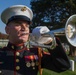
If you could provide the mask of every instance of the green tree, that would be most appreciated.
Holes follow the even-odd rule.
[[[33,22],[31,26],[31,31],[34,27],[38,26],[42,25],[40,26],[45,26],[49,27],[50,30],[55,29],[61,28],[65,27],[66,22],[69,17],[74,14],[76,14],[76,0],[31,0],[31,4],[30,2],[31,6],[32,11],[33,10],[34,15]],[[72,49],[74,49],[73,46],[70,45],[72,51],[74,53],[70,53],[74,55],[72,56],[76,55],[76,51],[75,49],[75,53]]]
[[[41,26],[39,25],[44,26],[45,26],[45,25],[49,27],[51,29],[55,29],[64,27],[67,20],[70,15],[71,17],[71,15],[76,13],[76,1],[74,0],[31,0],[31,9],[32,9],[34,14],[33,23],[31,26],[31,28],[33,28],[37,26]]]

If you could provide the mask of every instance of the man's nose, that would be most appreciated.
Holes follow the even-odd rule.
[[[27,30],[27,29],[26,25],[22,25],[21,28],[21,30]]]

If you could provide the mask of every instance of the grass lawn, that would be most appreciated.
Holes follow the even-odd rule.
[[[69,71],[69,70],[61,73],[57,73],[52,71],[46,70],[44,68],[43,75],[76,75],[76,69],[73,73],[73,71]]]

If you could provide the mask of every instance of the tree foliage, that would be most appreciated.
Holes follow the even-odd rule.
[[[76,14],[76,0],[31,0],[31,8],[33,11],[34,15],[33,20],[33,24],[32,22],[31,28],[33,28],[37,26],[45,26],[45,24],[48,28],[49,26],[49,29],[52,29],[50,30],[55,29],[66,27],[65,26],[66,22],[69,17],[74,14]],[[70,51],[72,51],[71,54],[70,53],[68,53],[73,56],[76,55],[76,48],[74,48],[74,47],[70,45],[71,49],[70,47]],[[67,41],[65,36],[63,37],[64,36],[59,36],[60,40],[62,37],[63,42],[66,42]],[[64,37],[64,41],[63,39]],[[73,53],[73,49],[74,51]]]
[[[75,14],[76,12],[76,1],[74,0],[31,0],[31,8],[33,11],[34,15],[33,20],[33,24],[32,22],[31,28],[33,28],[37,26],[45,26],[45,25],[49,27],[51,29],[55,29],[65,27],[65,24],[68,18],[69,17],[73,14]]]

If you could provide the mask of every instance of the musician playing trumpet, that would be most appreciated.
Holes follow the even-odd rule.
[[[33,42],[33,39],[36,43],[41,45],[43,44],[46,46],[42,46],[47,48],[48,52],[43,51],[41,47],[39,45],[37,48],[37,45],[32,48],[27,49],[27,44],[26,44],[29,39],[30,34],[30,30],[29,28],[31,24],[33,16],[33,13],[31,9],[24,5],[13,5],[15,6],[10,6],[12,7],[7,8],[3,11],[1,15],[1,19],[6,25],[5,30],[9,37],[8,39],[9,39],[8,45],[6,47],[0,48],[0,75],[37,75],[37,74],[39,70],[40,74],[42,74],[41,72],[41,68],[46,68],[46,69],[54,71],[59,73],[62,72],[63,72],[69,69],[70,67],[70,63],[68,57],[65,52],[65,51],[60,42],[59,39],[56,38],[55,47],[47,47],[46,45],[50,45],[51,46],[51,40],[52,42],[53,38],[49,37],[47,35],[45,36],[41,36],[44,34],[48,32],[50,30],[46,27],[41,27],[39,28],[41,29],[37,30],[38,26],[36,29],[36,33],[33,32],[35,32],[35,28],[32,33],[32,35],[36,38],[32,39]],[[43,31],[39,31],[42,33],[37,32],[39,33],[36,35],[37,31],[38,31],[41,30]],[[40,36],[37,36],[38,34]]]

